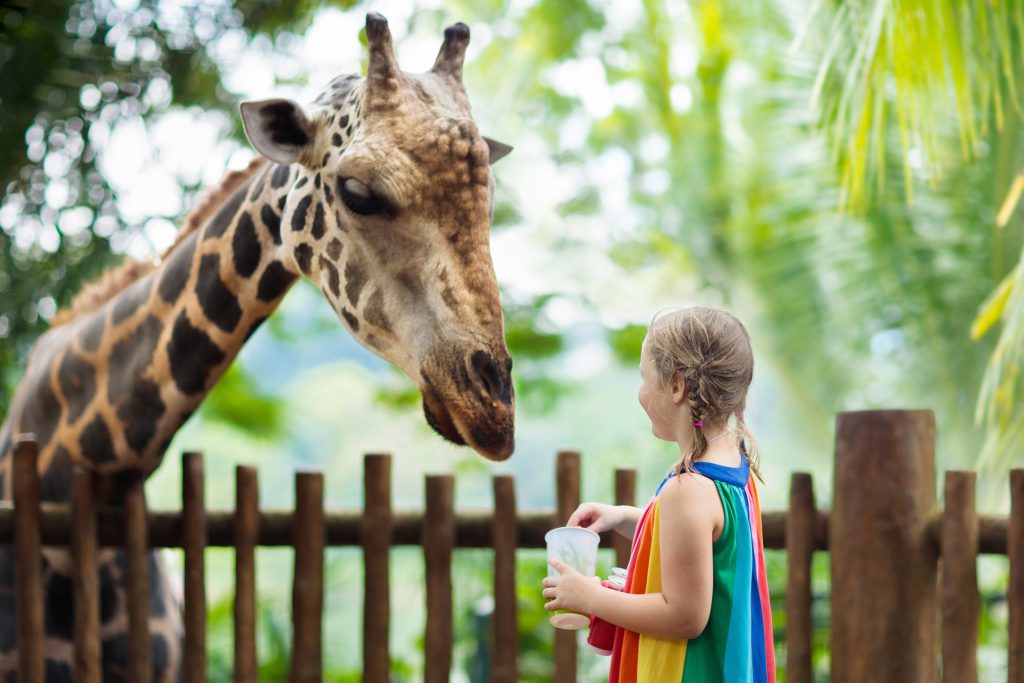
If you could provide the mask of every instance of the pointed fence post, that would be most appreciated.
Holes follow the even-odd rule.
[[[938,679],[936,641],[938,608],[937,597],[937,549],[928,542],[926,528],[937,514],[934,452],[935,424],[932,411],[892,411],[843,412],[837,417],[834,496],[830,530],[832,585],[832,683],[932,683]]]

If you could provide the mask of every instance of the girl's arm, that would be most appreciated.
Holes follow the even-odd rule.
[[[641,516],[643,511],[637,507],[626,505],[614,506],[621,516],[620,521],[613,527],[616,532],[629,539],[633,538],[636,526]]]
[[[562,565],[555,567],[564,575],[543,581],[545,586],[553,586],[544,591],[545,596],[554,599],[544,606],[549,609],[563,608],[590,613],[629,630],[653,636],[677,639],[693,639],[705,629],[710,613],[712,582],[712,553],[715,505],[720,505],[714,484],[698,475],[684,475],[671,478],[661,492],[659,506],[659,544],[661,559],[661,591],[642,595],[628,594],[602,587],[599,583]]]

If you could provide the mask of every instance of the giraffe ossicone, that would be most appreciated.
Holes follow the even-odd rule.
[[[461,79],[469,29],[459,23],[449,28],[432,70],[418,75],[399,70],[385,19],[371,13],[366,22],[369,51],[368,74],[340,76],[308,107],[281,98],[241,104],[244,130],[261,157],[225,178],[221,186],[189,216],[174,245],[157,265],[128,263],[80,296],[37,341],[0,430],[0,493],[11,499],[11,442],[18,433],[36,434],[44,501],[70,501],[72,466],[82,465],[99,474],[101,503],[118,499],[121,473],[150,473],[159,465],[171,439],[215,385],[250,336],[273,311],[300,276],[312,280],[358,342],[401,369],[421,389],[425,419],[443,438],[499,461],[514,450],[514,397],[499,292],[489,249],[489,228],[494,185],[489,166],[511,149],[479,135]],[[47,548],[44,552],[48,680],[71,680],[73,610],[69,603],[72,559],[66,550]],[[126,600],[123,551],[108,549],[101,552],[99,573],[105,681],[123,681],[127,678]],[[177,680],[182,660],[181,613],[162,562],[154,553],[150,558],[152,664],[156,681]],[[0,547],[0,679],[16,673],[13,552]]]

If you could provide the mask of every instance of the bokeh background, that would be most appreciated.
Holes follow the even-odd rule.
[[[364,14],[372,9],[388,16],[403,69],[422,72],[432,65],[444,26],[461,19],[472,29],[464,76],[480,131],[516,148],[498,164],[492,251],[502,294],[519,404],[516,454],[496,465],[442,442],[425,426],[409,381],[349,338],[314,287],[297,285],[176,439],[146,490],[152,507],[174,507],[180,494],[178,459],[184,449],[205,452],[209,506],[231,506],[235,463],[259,465],[265,507],[292,506],[291,472],[310,467],[325,471],[329,507],[361,506],[362,453],[393,452],[395,506],[422,507],[424,473],[455,472],[457,509],[489,507],[491,474],[516,474],[520,508],[553,508],[555,451],[568,447],[583,451],[583,498],[611,501],[614,466],[638,469],[638,499],[644,500],[676,458],[675,446],[654,440],[636,400],[639,349],[646,323],[663,307],[697,304],[723,306],[735,312],[751,330],[757,361],[748,417],[761,441],[765,508],[784,508],[791,471],[811,471],[820,505],[831,500],[833,418],[838,410],[929,407],[937,413],[939,469],[977,469],[980,511],[999,514],[1008,508],[1007,469],[1024,463],[1020,357],[1024,333],[1024,224],[1020,217],[1024,10],[1016,3],[855,0],[642,0],[394,0],[380,3],[232,0],[15,0],[0,4],[0,410],[5,411],[33,340],[80,286],[126,255],[153,259],[173,242],[177,224],[201,192],[252,158],[236,110],[240,100],[281,95],[309,102],[334,75],[365,69]],[[359,680],[361,560],[356,550],[334,550],[329,555],[325,670],[330,680]],[[490,576],[489,553],[461,552],[457,556],[455,680],[486,680]],[[415,550],[397,550],[392,571],[394,680],[417,680],[422,671],[422,559]],[[290,556],[270,549],[260,553],[262,675],[274,681],[286,671]],[[523,552],[519,565],[523,680],[550,679],[552,637],[538,596],[544,558]],[[980,559],[985,608],[980,652],[982,680],[1006,680],[1006,559]],[[228,680],[230,670],[231,553],[210,550],[211,680]],[[828,565],[824,554],[815,561],[816,668],[827,679]],[[779,653],[784,664],[784,554],[770,553]],[[608,660],[583,654],[584,680],[604,680]]]

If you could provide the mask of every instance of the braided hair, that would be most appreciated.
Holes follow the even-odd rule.
[[[744,419],[747,394],[753,376],[753,354],[748,331],[735,316],[723,310],[704,307],[691,307],[656,315],[648,330],[647,341],[657,373],[664,386],[675,380],[681,380],[685,387],[694,437],[690,452],[682,457],[675,469],[677,474],[692,471],[692,463],[704,457],[709,447],[702,426],[717,423],[728,425],[730,419],[735,419],[736,444],[755,475],[763,482],[759,469],[759,461],[755,439]]]

